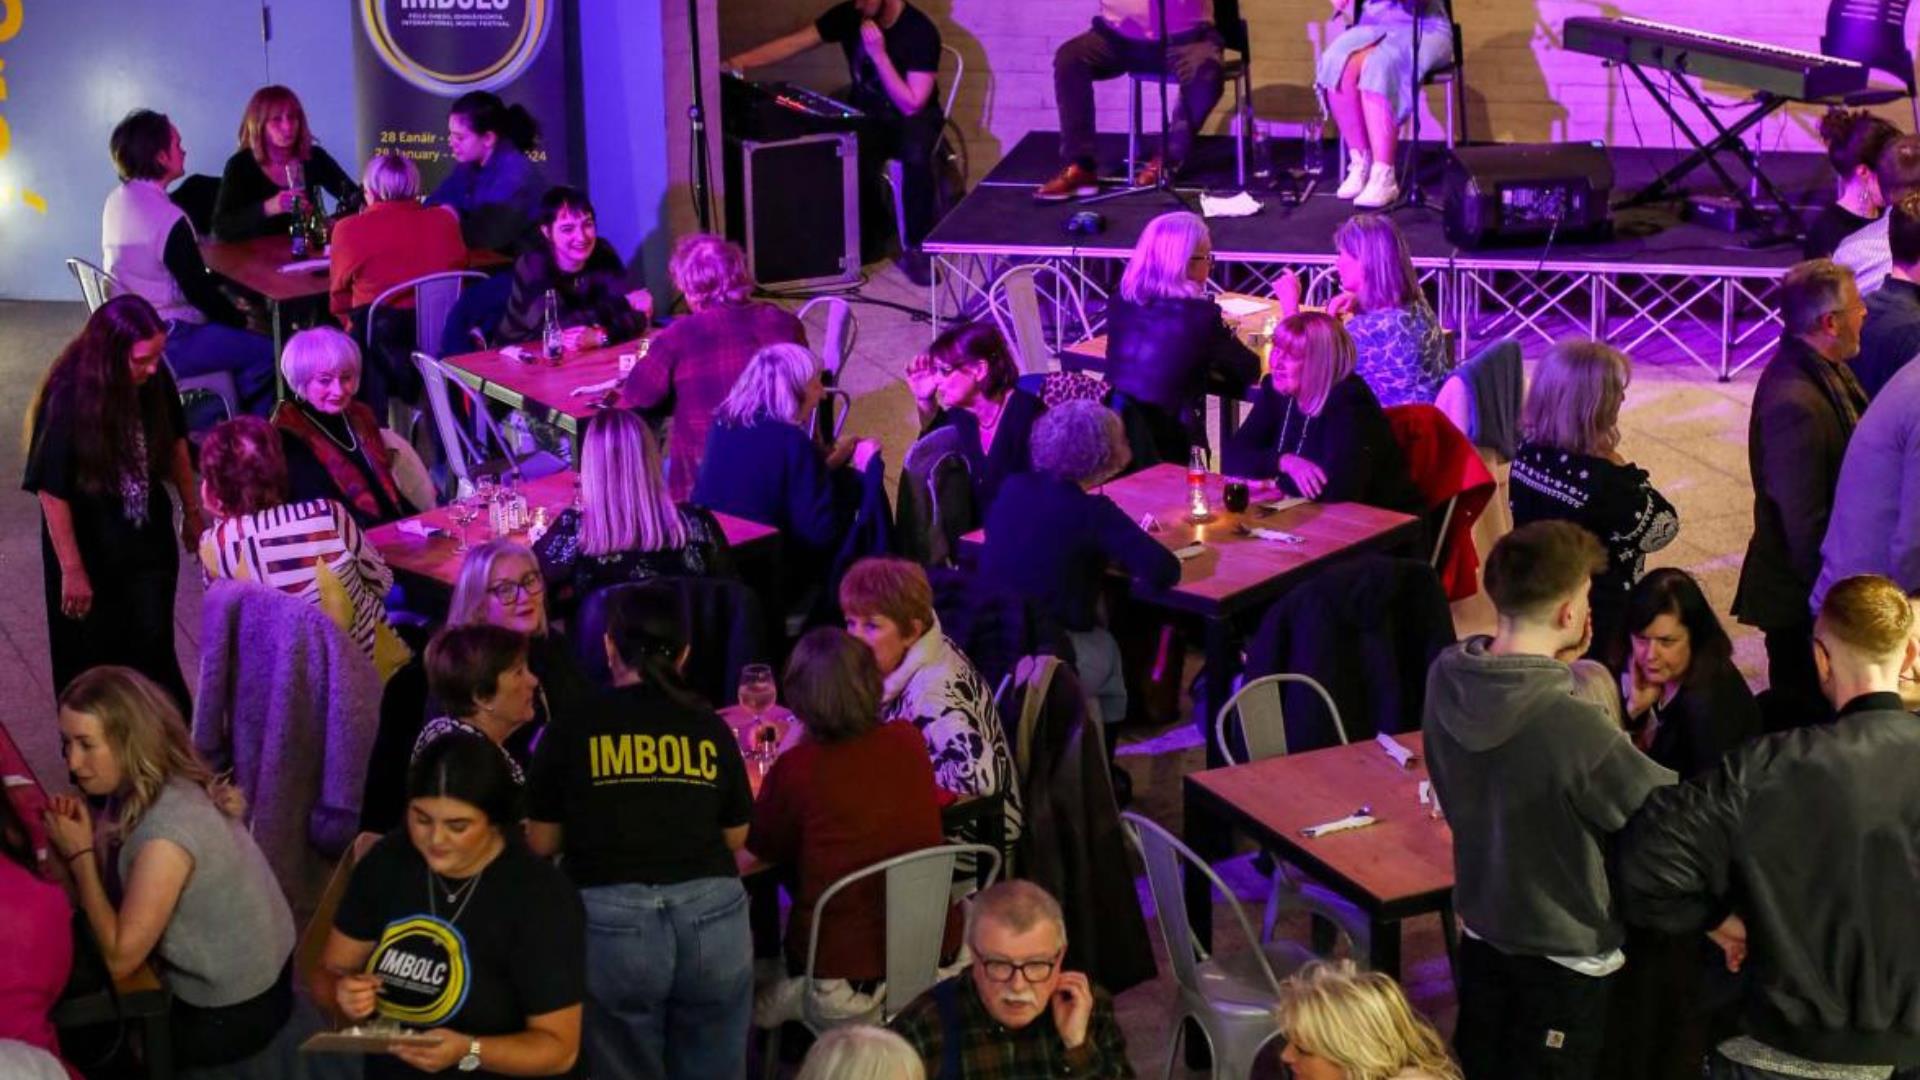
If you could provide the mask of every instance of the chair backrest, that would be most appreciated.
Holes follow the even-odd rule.
[[[1255,943],[1261,940],[1238,900],[1208,863],[1162,826],[1138,814],[1124,811],[1120,816],[1124,829],[1144,861],[1155,913],[1177,984],[1185,991],[1200,993],[1199,963],[1207,954],[1193,935],[1189,919],[1183,867],[1201,873],[1226,903],[1241,927],[1242,940]],[[1277,997],[1280,989],[1279,980],[1261,948],[1247,949]]]
[[[366,349],[371,350],[375,347],[375,317],[380,309],[396,296],[409,291],[413,291],[416,332],[415,348],[430,355],[439,347],[446,321],[466,281],[471,279],[486,280],[488,275],[478,271],[446,271],[419,276],[386,289],[376,296],[369,306],[366,319],[367,331]]]
[[[1023,373],[1044,373],[1058,367],[1055,358],[1061,346],[1093,336],[1080,289],[1055,267],[1044,264],[1028,264],[1010,268],[992,282],[988,291],[988,308],[997,327],[1013,348]],[[1049,342],[1042,314],[1042,278],[1051,276],[1051,299],[1055,317],[1055,337]]]
[[[1288,753],[1282,691],[1286,684],[1304,685],[1319,697],[1325,705],[1340,743],[1344,745],[1349,739],[1337,706],[1330,694],[1319,682],[1303,674],[1277,673],[1259,677],[1243,685],[1217,711],[1214,724],[1214,738],[1223,760],[1238,763],[1257,761]],[[1230,722],[1236,718],[1245,754],[1233,753]]]
[[[520,459],[489,410],[483,395],[436,358],[417,350],[412,355],[414,365],[420,376],[448,466],[458,480],[471,480],[474,467],[491,459],[490,454],[497,452],[510,473],[517,479],[525,479]],[[462,428],[453,410],[449,387],[456,389],[465,400],[476,427],[476,434],[470,435]]]
[[[83,258],[72,257],[65,260],[67,267],[79,286],[90,313],[97,310],[111,297],[122,290],[120,284],[111,274],[95,264]]]
[[[811,299],[798,310],[797,316],[803,323],[816,308],[823,311],[824,326],[822,335],[817,338],[817,352],[822,358],[828,376],[828,386],[836,383],[858,337],[858,320],[846,299],[836,296],[822,296]]]
[[[1213,20],[1225,48],[1233,50],[1241,55],[1242,59],[1250,62],[1250,36],[1247,21],[1241,16],[1239,0],[1213,0]]]
[[[948,86],[942,109],[942,116],[951,119],[966,68],[964,56],[958,49],[950,45],[942,44],[942,54],[952,60],[952,72],[948,79]]]
[[[831,900],[847,888],[874,875],[884,875],[886,902],[886,990],[880,1022],[889,1021],[936,982],[956,868],[962,856],[972,856],[983,869],[978,879],[982,889],[998,878],[1002,855],[993,847],[980,844],[948,844],[929,848],[886,859],[845,875],[829,886],[816,901],[809,936],[806,971],[809,986],[813,978],[821,929]],[[819,1030],[829,1023],[813,1014],[812,994],[803,995],[803,1011],[807,1023]]]
[[[1892,77],[1901,83],[1910,95],[1916,92],[1915,63],[1905,29],[1910,0],[1830,0],[1824,32],[1820,41],[1820,51],[1826,55],[1852,60]]]

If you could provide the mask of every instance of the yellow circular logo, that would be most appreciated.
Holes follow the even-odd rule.
[[[376,53],[391,72],[418,89],[449,97],[476,90],[496,90],[517,78],[540,52],[552,22],[551,0],[361,0],[363,26]]]
[[[460,1010],[470,987],[468,950],[462,934],[449,923],[427,916],[417,916],[392,923],[384,930],[368,963],[367,972],[380,978],[379,1012],[382,1017],[413,1026],[431,1027],[441,1024]]]

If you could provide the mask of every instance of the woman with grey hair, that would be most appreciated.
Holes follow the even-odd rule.
[[[282,371],[293,396],[277,406],[271,421],[283,436],[291,500],[331,499],[344,505],[363,529],[413,513],[394,475],[394,451],[385,443],[375,411],[357,398],[363,371],[360,349],[351,337],[333,327],[317,327],[292,335],[282,352]]]
[[[988,516],[980,573],[981,584],[1027,598],[1056,620],[1073,642],[1078,674],[1107,722],[1117,723],[1126,716],[1127,696],[1117,643],[1107,629],[1100,596],[1109,565],[1117,563],[1147,587],[1168,588],[1180,581],[1179,559],[1108,498],[1091,490],[1122,471],[1130,459],[1122,423],[1114,413],[1095,402],[1071,401],[1051,409],[1034,427],[1031,449],[1033,472],[1008,477]]]
[[[851,1024],[833,1028],[819,1038],[808,1052],[796,1080],[925,1080],[925,1067],[912,1045],[899,1035],[885,1028],[869,1025]]]

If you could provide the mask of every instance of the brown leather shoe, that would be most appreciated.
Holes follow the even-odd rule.
[[[1177,166],[1174,170],[1167,170],[1163,159],[1156,155],[1136,172],[1133,178],[1133,184],[1138,187],[1154,187],[1161,183],[1162,171],[1168,171],[1169,179],[1178,172]]]
[[[1038,201],[1063,201],[1071,198],[1090,196],[1098,193],[1098,183],[1095,173],[1077,163],[1067,166],[1051,179],[1036,189],[1033,197]]]

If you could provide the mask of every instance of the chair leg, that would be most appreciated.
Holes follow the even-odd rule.
[[[1446,128],[1447,146],[1450,151],[1456,147],[1456,97],[1460,89],[1460,81],[1457,72],[1454,77],[1449,80],[1446,97]]]
[[[1182,1047],[1186,1026],[1186,1020],[1182,1018],[1176,1021],[1172,1035],[1169,1041],[1169,1049],[1163,1072],[1163,1080],[1171,1080],[1175,1063]]]
[[[1141,137],[1141,84],[1139,80],[1129,76],[1129,111],[1128,140],[1126,164],[1126,182],[1130,184],[1139,167],[1139,144]]]
[[[1263,912],[1260,943],[1263,944],[1272,940],[1281,906],[1283,890],[1287,885],[1285,873],[1276,858],[1274,870],[1270,877],[1270,892]]]
[[[1247,184],[1247,165],[1249,144],[1253,134],[1253,119],[1251,106],[1250,77],[1247,64],[1243,63],[1235,83],[1235,125],[1236,183],[1243,191]]]

